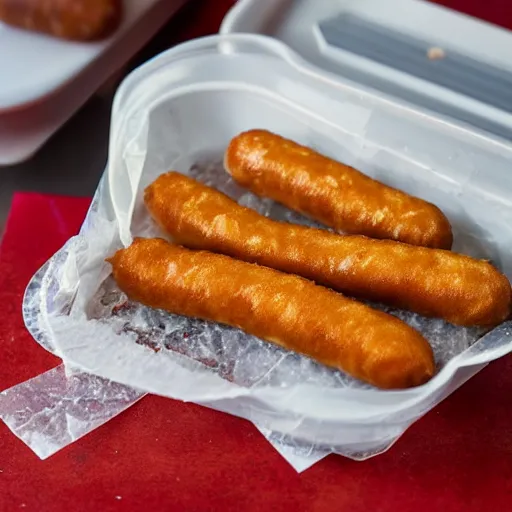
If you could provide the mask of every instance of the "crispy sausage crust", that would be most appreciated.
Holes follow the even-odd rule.
[[[145,190],[145,203],[152,216],[163,229],[179,243],[191,248],[210,250],[305,277],[353,296],[381,302],[429,316],[439,317],[455,324],[493,326],[505,320],[510,315],[511,301],[511,288],[507,278],[487,262],[442,250],[431,249],[385,240],[375,240],[361,236],[337,235],[323,230],[273,221],[248,208],[243,207],[222,193],[178,173],[171,172],[162,175]]]
[[[311,149],[264,130],[253,130],[240,134],[231,141],[225,155],[225,167],[235,180],[259,196],[269,197],[338,231],[350,234],[358,234],[379,239],[390,239],[410,244],[436,248],[450,249],[452,244],[452,231],[448,220],[436,206],[378,182],[352,168],[324,156]]]
[[[132,300],[173,313],[210,320],[237,327],[249,333],[288,349],[307,355],[328,366],[337,368],[381,388],[404,388],[422,384],[431,378],[435,370],[432,349],[426,340],[416,331],[395,317],[370,308],[360,303],[299,277],[282,273],[275,270],[204,251],[192,251],[159,239],[136,239],[130,247],[120,250],[109,260],[113,268],[113,276],[119,286]]]

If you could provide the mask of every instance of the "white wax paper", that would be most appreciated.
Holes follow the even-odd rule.
[[[256,198],[233,183],[222,167],[222,154],[230,138],[246,128],[266,128],[316,148],[379,179],[434,202],[446,212],[454,226],[455,250],[491,260],[511,276],[512,262],[507,249],[512,237],[512,209],[505,191],[509,175],[502,171],[512,155],[511,148],[381,100],[321,75],[298,60],[285,47],[258,36],[225,36],[192,43],[163,55],[132,75],[119,90],[114,107],[109,162],[106,177],[79,236],[71,240],[51,261],[44,274],[38,299],[27,294],[28,308],[38,314],[27,319],[30,329],[44,332],[66,364],[85,373],[92,374],[144,391],[202,404],[249,419],[273,441],[307,457],[320,457],[331,452],[362,460],[388,449],[408,426],[492,360],[512,351],[512,324],[506,323],[485,335],[481,330],[455,327],[439,320],[385,308],[422,332],[433,346],[439,373],[426,385],[403,391],[382,391],[229,327],[156,311],[130,302],[117,290],[104,259],[137,236],[162,235],[150,220],[142,201],[143,189],[161,173],[173,168],[226,192],[240,202],[276,219],[314,224],[270,201]],[[357,118],[363,110],[365,122]],[[483,181],[481,167],[488,173]]]
[[[0,416],[12,432],[33,450],[41,459],[45,459],[108,421],[138,401],[144,394],[126,386],[89,374],[66,371],[65,365],[59,365],[53,369],[0,393]]]
[[[145,396],[145,393],[107,379],[68,368],[62,364],[53,369],[3,391],[0,395],[0,417],[12,432],[42,459],[47,458],[99,427],[125,410]],[[42,347],[56,355],[55,347],[40,323],[41,284],[50,265],[50,261],[42,267],[33,278],[27,288],[23,313],[27,328]],[[329,453],[310,446],[299,445],[263,428],[258,429],[267,438],[272,446],[300,473],[326,456]]]
[[[105,278],[97,283],[96,290],[77,308],[80,297],[76,292],[77,260],[86,257],[90,247],[87,232],[109,225],[99,215],[101,206],[99,197],[93,205],[83,232],[51,260],[36,293],[27,292],[25,319],[33,332],[45,325],[53,340],[61,340],[71,357],[67,362],[80,369],[80,360],[101,362],[100,367],[82,365],[81,369],[107,377],[111,371],[119,372],[114,379],[144,390],[206,404],[229,411],[239,399],[260,395],[266,401],[277,398],[277,403],[286,403],[299,395],[298,404],[302,401],[301,389],[314,393],[340,392],[340,404],[347,406],[355,425],[345,425],[344,438],[349,440],[348,446],[329,437],[329,444],[316,439],[309,428],[308,436],[294,438],[293,433],[305,420],[296,414],[275,415],[283,430],[274,430],[265,414],[260,419],[250,406],[244,413],[296,468],[301,469],[311,458],[315,460],[330,452],[341,453],[356,459],[363,459],[386,450],[415,418],[429,409],[420,402],[430,395],[437,402],[449,390],[460,385],[447,378],[437,386],[432,383],[424,387],[402,392],[382,392],[337,371],[226,326],[157,311],[129,301],[118,289],[103,262],[105,251],[96,253],[100,275]],[[433,345],[438,366],[446,368],[464,358],[470,358],[473,366],[485,364],[492,352],[488,347],[499,341],[497,350],[503,350],[503,339],[510,336],[507,323],[484,337],[480,329],[456,327],[437,319],[427,319],[415,314],[382,307],[421,331]],[[201,159],[191,166],[189,174],[230,194],[244,204],[273,217],[309,224],[308,220],[268,200],[259,199],[235,185],[223,169],[220,160]],[[142,210],[139,219],[145,235],[162,235]],[[375,424],[380,418],[390,422],[382,439]],[[357,402],[368,400],[368,411],[373,405],[377,411],[367,416]],[[126,386],[122,386],[121,407],[126,406],[123,397],[139,398],[140,394],[130,395]],[[89,331],[96,341],[83,342],[83,333]],[[95,237],[93,244],[112,243],[106,238]],[[117,385],[104,379],[105,390]],[[475,355],[486,347],[484,358]],[[58,354],[64,353],[57,342]],[[103,362],[105,357],[111,357],[108,363]],[[321,422],[315,427],[321,432]],[[366,428],[366,436],[359,433]]]

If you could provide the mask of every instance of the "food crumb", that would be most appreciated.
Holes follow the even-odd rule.
[[[440,60],[444,58],[445,58],[446,54],[444,50],[442,48],[438,47],[432,47],[428,49],[427,53],[428,59],[433,60]]]
[[[115,496],[115,499],[120,500],[123,498],[120,496]]]

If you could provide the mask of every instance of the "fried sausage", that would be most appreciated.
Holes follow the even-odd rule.
[[[350,234],[359,234],[378,239],[389,239],[427,247],[450,249],[452,244],[452,231],[448,220],[436,206],[378,182],[350,167],[335,161],[299,144],[263,130],[253,130],[241,134],[232,139],[225,154],[225,168],[238,183],[260,196],[269,197],[338,231]]]
[[[222,193],[178,173],[171,172],[162,175],[145,190],[145,203],[152,217],[177,242],[191,248],[205,249],[299,275],[353,296],[380,302],[429,316],[439,317],[458,325],[494,326],[509,317],[511,306],[511,288],[508,279],[488,262],[443,250],[420,247],[387,240],[377,240],[355,235],[338,235],[324,230],[274,221],[238,204]]]
[[[85,41],[98,40],[111,34],[119,25],[122,14],[122,7],[121,0],[0,0],[0,20],[17,27],[44,33],[60,38],[79,41]]]
[[[422,384],[431,378],[435,369],[432,348],[419,333],[397,318],[371,308],[300,277],[204,251],[193,251],[168,243],[161,239],[136,239],[129,248],[120,250],[109,260],[113,268],[113,276],[119,287],[131,300],[172,313],[209,320],[237,327],[248,333],[283,347],[306,355],[328,366],[342,370],[355,377],[381,388],[404,388]]]

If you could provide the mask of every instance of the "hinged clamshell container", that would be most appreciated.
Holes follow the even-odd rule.
[[[119,88],[113,110],[108,167],[80,234],[53,257],[38,278],[38,286],[29,288],[24,305],[28,329],[51,345],[68,366],[148,392],[201,404],[249,419],[263,430],[279,433],[299,444],[362,459],[384,451],[415,421],[491,361],[512,351],[512,325],[507,322],[489,333],[455,326],[409,313],[392,311],[422,332],[433,345],[439,372],[427,385],[403,391],[381,391],[233,329],[134,306],[113,315],[113,308],[124,300],[112,280],[105,258],[137,236],[152,236],[160,234],[147,215],[141,199],[144,188],[161,173],[173,169],[199,179],[264,214],[295,222],[308,222],[267,200],[260,200],[233,183],[222,164],[224,150],[233,136],[250,128],[264,128],[283,135],[355,167],[374,178],[435,203],[447,214],[454,228],[455,250],[492,261],[512,278],[512,211],[510,198],[512,147],[500,136],[438,114],[315,66],[282,42],[266,35],[226,33],[186,43],[163,53],[132,73]],[[257,2],[241,2],[223,27],[236,26],[236,14],[255,13]]]

